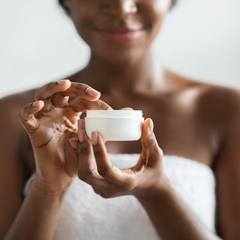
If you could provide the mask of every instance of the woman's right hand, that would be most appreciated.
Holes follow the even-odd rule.
[[[36,172],[33,184],[41,190],[47,193],[56,193],[64,190],[68,188],[76,177],[78,173],[78,160],[69,142],[70,138],[77,138],[77,134],[78,130],[77,126],[77,122],[81,114],[88,109],[93,110],[104,110],[111,109],[108,105],[99,99],[100,93],[86,85],[81,83],[71,83],[68,79],[56,82],[52,82],[37,90],[35,96],[35,102],[25,106],[19,114],[19,119],[26,130],[30,138],[34,153],[36,166]],[[68,102],[70,96],[76,97],[72,102]]]

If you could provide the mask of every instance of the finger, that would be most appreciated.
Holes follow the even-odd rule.
[[[132,182],[130,178],[124,178],[125,182],[117,181],[115,178],[111,179],[113,181],[108,181],[107,177],[104,176],[104,177],[99,174],[99,170],[97,168],[96,161],[98,164],[97,158],[95,155],[96,163],[94,160],[94,156],[92,147],[92,143],[91,141],[84,130],[79,128],[79,143],[80,147],[79,156],[79,171],[78,175],[80,179],[94,187],[95,187],[100,190],[105,194],[110,197],[118,196],[120,192],[127,191],[131,188],[132,190],[133,186]],[[121,170],[113,166],[113,167],[117,169],[121,175]],[[114,184],[118,182],[118,186]]]
[[[95,101],[100,98],[101,94],[100,92],[96,90],[85,84],[81,83],[76,83],[72,82],[71,85],[72,86],[65,91],[61,93],[65,96],[67,96],[80,97],[86,99],[90,101]]]
[[[78,129],[85,129],[85,120],[83,119],[79,119],[78,122]]]
[[[78,143],[78,139],[74,138],[70,138],[72,139],[69,139],[69,142],[73,149],[76,150],[77,148]]]
[[[79,98],[77,98],[73,100],[69,105],[75,112],[85,112],[87,110],[108,110],[112,109],[108,104],[100,100],[92,101],[90,101],[85,99]]]
[[[101,176],[100,176],[98,172],[96,163],[94,160],[94,156],[92,147],[92,143],[91,141],[84,130],[79,128],[78,138],[79,138],[78,146],[79,148],[79,168],[78,175],[79,179],[80,179],[93,187],[95,187],[102,190],[102,191],[111,193],[115,193],[117,191],[113,190],[116,186],[109,182]]]
[[[130,111],[131,111],[135,110],[129,107],[126,107],[119,110]]]
[[[84,129],[85,131],[85,120],[83,119],[79,119],[78,122],[78,128],[80,129]],[[104,139],[104,144],[106,142]]]
[[[108,199],[111,197],[106,195],[108,194],[106,194],[102,191],[98,189],[95,187],[93,187],[94,192],[99,195],[103,198]]]
[[[78,131],[74,131],[72,134],[70,140],[69,138],[69,142],[74,151],[76,156],[79,157],[79,153],[78,142]]]
[[[44,106],[44,103],[41,101],[35,101],[37,102],[27,104],[21,111],[18,116],[20,121],[26,130],[30,133],[35,130],[39,127],[39,120],[36,119],[34,115],[35,114],[40,111],[41,111]]]
[[[51,82],[45,85],[41,88],[36,91],[35,95],[35,99],[44,101],[44,106],[43,110],[45,111],[49,111],[54,107],[52,104],[52,95],[56,94],[55,93],[67,90],[71,85],[71,82],[68,80],[60,80],[62,81],[55,82]]]
[[[156,166],[156,165],[163,156],[163,152],[162,151],[158,145],[157,141],[153,132],[153,127],[154,129],[153,123],[151,119],[146,119],[144,123],[143,123],[141,140],[142,148],[142,153],[141,153],[139,161],[134,169],[136,171],[141,171],[142,167],[147,166],[152,167]]]
[[[92,148],[91,140],[88,138],[86,133],[83,129],[79,129],[78,135],[79,143],[78,141],[79,153],[79,166],[78,177],[83,181],[93,186],[97,186],[101,188],[105,188],[108,184],[106,180],[101,177],[98,173],[96,163],[94,160],[94,156]]]
[[[64,131],[64,137],[60,138],[59,141],[57,148],[62,149],[60,150],[64,149],[64,153],[63,157],[62,155],[60,156],[62,161],[65,161],[65,169],[68,173],[69,176],[73,177],[77,176],[78,172],[78,157],[74,150],[69,143],[69,139],[75,139],[77,135],[77,132],[72,132],[71,129],[66,129],[68,130]]]
[[[94,192],[102,197],[106,199],[117,197],[117,196],[124,195],[121,191],[118,190],[117,186],[116,186],[111,183],[108,184],[110,185],[106,188],[101,188],[93,187]]]
[[[101,95],[100,92],[99,92],[85,84],[79,83],[71,83],[71,87],[69,88],[65,91],[54,94],[52,98],[52,102],[55,107],[62,107],[68,105],[69,96],[76,97],[80,97],[88,100],[91,101],[97,100]]]
[[[110,182],[122,188],[121,190],[125,190],[126,191],[133,188],[134,182],[134,176],[133,172],[129,169],[123,171],[118,168],[112,164],[108,156],[104,142],[100,134],[95,132],[92,132],[92,140],[94,153],[97,165],[97,168],[100,175]]]
[[[79,129],[79,133],[80,151],[80,155],[79,160],[80,158],[79,171],[79,178],[92,186],[96,189],[99,189],[103,194],[109,198],[111,197],[115,197],[125,192],[128,192],[134,188],[134,183],[130,177],[124,177],[120,169],[118,169],[114,165],[115,171],[119,171],[119,175],[123,177],[123,181],[117,179],[115,175],[111,177],[111,174],[108,175],[109,172],[104,170],[99,173],[99,169],[101,169],[99,162],[99,158],[98,154],[95,154],[96,163],[93,157],[93,153],[89,154],[88,152],[93,151],[92,149],[91,140],[87,136],[83,129]],[[110,161],[106,164],[111,164]],[[108,156],[104,156],[108,159]],[[97,169],[96,162],[98,166]],[[96,151],[93,152],[96,153]],[[103,140],[102,143],[103,145]]]
[[[55,93],[52,97],[52,105],[55,107],[63,107],[68,105],[69,97],[70,96],[66,96],[61,92],[57,93]]]

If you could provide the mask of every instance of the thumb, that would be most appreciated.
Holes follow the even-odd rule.
[[[78,138],[73,138],[69,139],[69,142],[75,153],[78,158],[79,154],[78,143]]]
[[[153,121],[149,118],[145,120],[142,126],[142,135],[141,137],[142,151],[141,155],[142,161],[145,161],[147,165],[152,166],[153,166],[162,159],[163,156],[163,152],[160,148],[158,144],[154,133],[153,132],[154,124],[153,126]]]
[[[27,104],[21,111],[18,116],[19,120],[25,129],[28,133],[29,134],[33,133],[39,126],[39,120],[35,118],[35,114],[42,110],[42,109],[44,106],[44,102],[42,101],[35,101],[37,102]]]
[[[121,108],[120,110],[129,111],[133,111],[133,109],[129,107],[123,107],[125,108]]]

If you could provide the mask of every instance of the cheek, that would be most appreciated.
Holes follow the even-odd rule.
[[[162,25],[164,19],[169,9],[170,4],[171,0],[145,0],[142,2],[141,11],[143,20],[147,21],[146,23],[149,28],[150,32],[149,33],[149,39],[150,41],[154,39],[154,38],[158,33]]]
[[[84,37],[86,34],[86,30],[92,29],[91,28],[95,18],[97,15],[97,7],[92,1],[86,2],[85,0],[83,1],[73,1],[74,3],[71,7],[71,17],[74,24],[79,34],[84,38]],[[83,3],[84,1],[84,5]]]
[[[162,22],[168,11],[170,6],[171,0],[147,0],[149,1],[147,5],[145,7],[145,13],[149,15],[149,20],[150,18],[153,25],[157,23]]]
[[[153,4],[154,9],[156,12],[163,13],[163,14],[168,11],[169,8],[171,3],[171,0],[155,0]]]

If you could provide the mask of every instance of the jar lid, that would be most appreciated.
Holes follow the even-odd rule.
[[[142,118],[143,116],[143,114],[141,110],[87,110],[86,115],[87,118]]]

